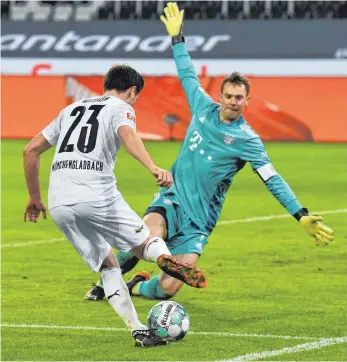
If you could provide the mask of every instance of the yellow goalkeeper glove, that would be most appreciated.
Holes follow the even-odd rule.
[[[299,222],[303,229],[310,235],[317,246],[323,245],[327,246],[334,238],[334,231],[319,221],[323,220],[323,216],[308,215],[300,218]]]
[[[163,22],[170,37],[174,37],[179,35],[181,33],[182,23],[183,25],[184,10],[180,11],[176,2],[169,2],[165,8],[164,9],[165,16],[163,15],[160,16],[160,20]]]

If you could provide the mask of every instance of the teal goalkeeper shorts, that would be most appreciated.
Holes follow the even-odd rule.
[[[158,213],[164,217],[166,221],[167,235],[165,240],[172,255],[197,253],[197,254],[202,255],[204,246],[207,244],[209,235],[192,222],[189,217],[184,211],[181,206],[173,202],[169,195],[162,196],[159,192],[145,212],[145,215],[152,213]]]

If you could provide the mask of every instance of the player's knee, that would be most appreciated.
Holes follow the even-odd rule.
[[[152,237],[158,237],[162,238],[163,233],[161,229],[159,228],[151,228],[150,231],[151,229],[151,233]]]
[[[156,237],[165,238],[167,233],[166,227],[165,220],[161,215],[154,213],[149,213],[151,214],[147,214],[144,218],[144,221],[150,230],[151,236]]]

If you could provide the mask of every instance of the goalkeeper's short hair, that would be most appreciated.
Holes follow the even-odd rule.
[[[250,84],[249,80],[238,72],[233,72],[232,74],[224,79],[221,85],[221,92],[223,92],[224,86],[226,83],[230,83],[238,85],[244,85],[246,90],[247,95],[249,94],[250,90]]]

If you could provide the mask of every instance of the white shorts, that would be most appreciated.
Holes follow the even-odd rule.
[[[95,272],[100,270],[101,265],[110,252],[111,246],[121,251],[128,251],[144,242],[148,237],[150,233],[149,229],[136,212],[132,210],[121,195],[110,200],[81,203],[54,207],[50,211],[53,220],[91,269]]]

